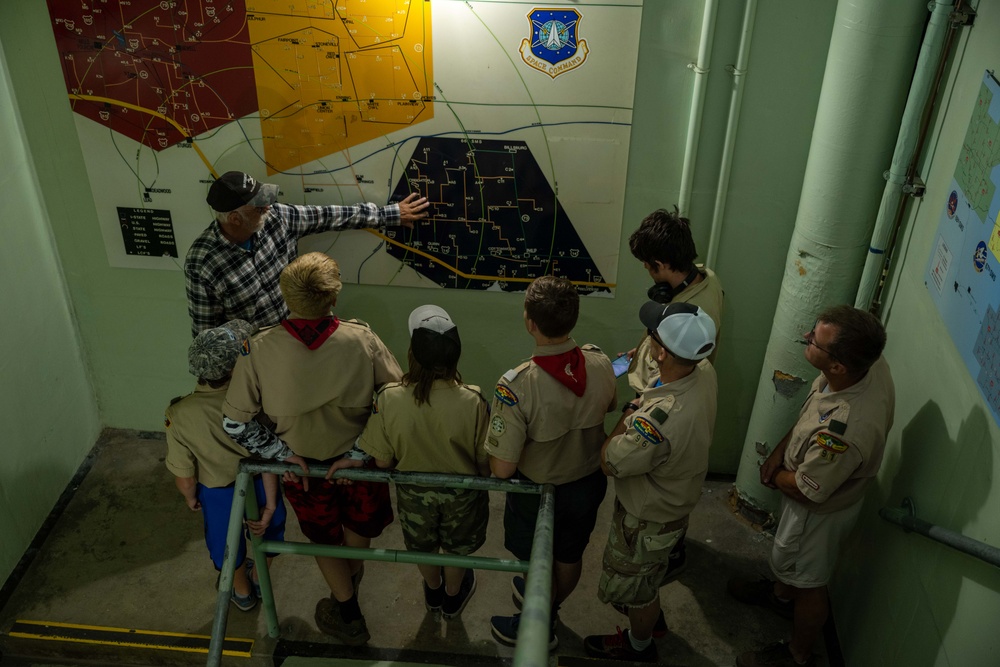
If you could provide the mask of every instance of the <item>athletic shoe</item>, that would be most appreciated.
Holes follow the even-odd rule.
[[[494,638],[497,642],[503,645],[512,647],[516,645],[521,615],[522,614],[515,614],[512,616],[493,616],[491,619],[491,631]],[[558,639],[555,633],[555,619],[552,619],[548,647],[549,651],[555,650],[559,644]]]
[[[770,609],[779,615],[787,619],[793,619],[794,604],[791,600],[785,601],[779,600],[774,594],[774,581],[764,578],[754,581],[743,577],[735,576],[728,581],[727,588],[730,595],[741,602],[765,607]]]
[[[466,569],[460,587],[459,592],[453,596],[448,594],[443,583],[441,589],[445,591],[441,605],[442,618],[449,619],[459,616],[465,608],[476,589],[476,578],[474,569]]]
[[[587,654],[592,657],[606,659],[654,663],[658,662],[658,656],[655,644],[651,643],[641,651],[636,651],[632,646],[627,629],[617,628],[617,633],[610,635],[592,635],[585,638],[584,647]]]
[[[248,595],[244,596],[237,593],[234,588],[231,593],[231,602],[240,610],[245,612],[251,610],[257,605],[257,599],[252,590]]]
[[[653,629],[652,632],[652,637],[655,639],[659,639],[665,636],[668,632],[668,628],[663,611],[661,609]],[[611,606],[618,612],[624,615],[628,616],[628,609],[626,605],[618,604],[616,603]]]
[[[425,605],[426,610],[432,612],[440,611],[443,603],[445,592],[445,586],[443,581],[437,589],[431,589],[424,580],[423,586]]]
[[[346,645],[357,646],[363,645],[369,641],[370,635],[363,615],[351,622],[345,622],[342,617],[337,602],[330,597],[325,597],[317,602],[314,617],[317,627],[323,632],[334,637]]]
[[[738,656],[736,663],[737,667],[814,667],[817,663],[815,656],[811,654],[806,663],[797,663],[791,654],[788,643],[780,641],[767,646],[759,651],[750,651]]]
[[[523,601],[525,593],[526,581],[524,577],[520,576],[514,576],[511,581],[512,589],[512,602],[519,611],[523,609]]]

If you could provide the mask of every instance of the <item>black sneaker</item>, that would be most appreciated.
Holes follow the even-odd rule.
[[[734,576],[728,581],[727,588],[730,595],[741,602],[765,607],[770,609],[779,615],[787,619],[793,619],[794,604],[792,600],[783,601],[778,599],[774,594],[774,581],[766,578],[762,578],[756,581],[744,577]]]
[[[584,647],[587,654],[592,657],[615,660],[625,660],[635,662],[643,662],[654,663],[658,662],[658,654],[655,644],[651,643],[641,651],[636,651],[632,646],[627,629],[617,628],[617,633],[610,635],[592,635],[585,638]]]
[[[659,639],[663,637],[668,633],[669,629],[665,620],[665,617],[662,609],[660,609],[658,617],[652,631],[652,637],[655,639]],[[626,605],[618,604],[612,604],[612,607],[618,612],[624,615],[628,616],[628,608]]]
[[[461,583],[459,592],[454,596],[448,594],[443,583],[441,589],[444,590],[444,597],[441,606],[442,615],[444,619],[449,619],[459,616],[476,590],[476,578],[474,569],[466,569]]]
[[[432,612],[441,610],[445,594],[445,587],[443,579],[441,585],[436,589],[431,589],[425,581],[423,583],[425,606],[427,610]]]
[[[491,632],[495,640],[499,643],[506,646],[512,647],[516,646],[521,616],[521,614],[515,614],[512,616],[493,616],[491,619]],[[555,650],[558,646],[558,639],[555,633],[555,621],[553,618],[550,630],[548,649],[550,651]]]
[[[512,601],[517,610],[522,610],[523,606],[523,601],[525,593],[526,581],[524,577],[520,576],[514,576],[511,583],[512,589]]]
[[[357,646],[366,644],[371,638],[363,615],[350,622],[345,622],[342,617],[337,602],[330,597],[325,597],[317,602],[314,618],[319,630],[339,640],[346,645]]]

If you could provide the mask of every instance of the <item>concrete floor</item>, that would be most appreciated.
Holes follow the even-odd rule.
[[[0,613],[0,656],[6,664],[30,665],[80,663],[131,665],[204,664],[205,654],[159,651],[44,640],[19,639],[8,635],[17,619],[193,634],[210,635],[214,610],[216,573],[204,547],[200,517],[187,509],[163,463],[165,443],[161,436],[109,430],[99,444],[92,467]],[[361,593],[361,604],[371,632],[371,652],[346,651],[316,629],[312,616],[316,601],[328,592],[311,557],[283,556],[272,567],[282,639],[269,640],[261,607],[246,613],[231,608],[226,636],[255,639],[252,658],[224,658],[225,665],[345,665],[334,657],[343,656],[412,663],[468,665],[505,663],[514,653],[490,639],[489,616],[513,613],[508,573],[479,572],[478,590],[459,620],[446,621],[424,610],[419,574],[414,566],[369,561]],[[726,581],[733,572],[765,573],[770,539],[733,514],[729,505],[730,482],[706,482],[688,532],[688,571],[660,592],[671,633],[656,642],[662,664],[692,666],[733,665],[738,653],[789,636],[790,624],[763,609],[744,606],[726,596]],[[612,502],[607,497],[584,561],[584,573],[578,589],[562,607],[558,632],[560,644],[552,663],[597,665],[599,661],[583,661],[582,638],[588,634],[612,632],[626,620],[595,597]],[[488,544],[476,555],[510,557],[502,548],[502,495],[492,494]],[[403,548],[399,526],[396,522],[372,546]],[[294,516],[290,513],[286,539],[303,541]],[[297,654],[323,656],[323,660],[284,657]]]

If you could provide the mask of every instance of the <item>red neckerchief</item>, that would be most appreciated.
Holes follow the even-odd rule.
[[[294,337],[306,345],[308,349],[314,350],[321,346],[339,326],[339,319],[335,316],[313,320],[305,319],[285,319],[281,321],[282,326]]]
[[[577,397],[582,397],[586,387],[586,368],[584,356],[579,346],[561,354],[542,356],[533,356],[532,360],[541,368],[573,392]]]

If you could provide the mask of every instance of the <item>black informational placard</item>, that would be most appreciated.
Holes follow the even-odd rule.
[[[170,211],[153,209],[117,207],[118,215],[126,253],[130,255],[178,257]]]

